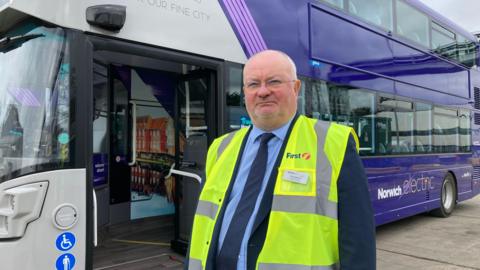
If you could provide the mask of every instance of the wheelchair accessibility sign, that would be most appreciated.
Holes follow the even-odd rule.
[[[68,232],[64,232],[66,233],[63,233],[57,237],[56,244],[57,249],[61,251],[67,251],[73,248],[75,244],[76,240],[74,234]]]

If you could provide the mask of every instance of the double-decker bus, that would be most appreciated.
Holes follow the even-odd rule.
[[[452,213],[456,203],[473,197],[480,192],[480,81],[478,71],[478,44],[473,36],[417,1],[409,0],[304,0],[290,1],[218,0],[103,0],[65,1],[0,0],[0,260],[2,269],[150,269],[161,266],[158,262],[168,258],[170,245],[177,252],[186,252],[208,145],[217,136],[250,124],[242,96],[242,66],[249,56],[266,49],[282,50],[293,58],[303,86],[298,102],[299,112],[311,117],[353,126],[359,135],[361,156],[368,176],[369,187],[377,225],[429,211],[444,217]]]

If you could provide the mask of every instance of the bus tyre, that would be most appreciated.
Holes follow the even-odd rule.
[[[457,191],[455,182],[454,178],[452,174],[448,173],[445,177],[442,183],[441,189],[440,204],[439,208],[432,211],[431,214],[438,217],[447,217],[451,215],[454,210],[456,203],[457,195]]]

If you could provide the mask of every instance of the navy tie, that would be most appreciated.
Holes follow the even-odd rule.
[[[222,247],[216,259],[216,265],[218,270],[232,270],[237,268],[237,262],[242,241],[245,233],[246,227],[254,209],[262,184],[267,165],[268,151],[268,141],[275,136],[271,133],[263,133],[260,138],[260,145],[256,156],[250,169],[247,180],[238,205],[233,216],[225,237]]]

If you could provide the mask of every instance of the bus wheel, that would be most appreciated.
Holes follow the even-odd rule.
[[[438,217],[449,217],[454,210],[456,204],[456,200],[457,192],[454,178],[452,174],[448,173],[445,177],[442,183],[441,193],[440,200],[440,207],[432,211],[431,214]]]

